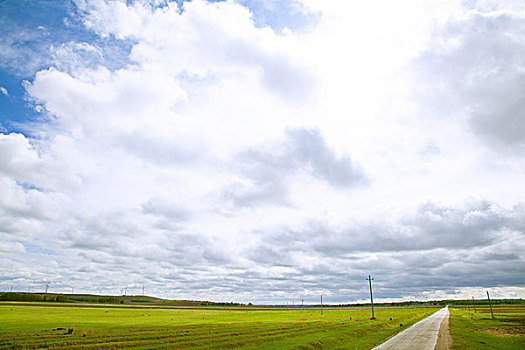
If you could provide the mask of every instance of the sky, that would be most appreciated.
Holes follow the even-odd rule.
[[[0,0],[0,291],[68,292],[119,295],[127,285],[127,293],[169,298],[269,304],[317,303],[322,293],[325,304],[366,302],[369,295],[367,276],[372,275],[375,301],[485,298],[487,289],[493,298],[524,298],[525,286],[525,4],[518,0],[416,0],[380,1],[306,0],[169,1],[165,0]]]

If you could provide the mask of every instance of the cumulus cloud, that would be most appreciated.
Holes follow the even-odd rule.
[[[142,206],[144,213],[155,215],[163,216],[167,218],[178,220],[186,220],[190,214],[187,209],[185,209],[183,205],[174,203],[166,198],[154,198],[146,202]]]
[[[9,0],[3,1],[0,16],[3,25],[0,31],[0,67],[11,75],[20,76],[26,78],[32,77],[37,70],[48,68],[51,64],[70,71],[78,70],[81,66],[95,68],[99,65],[104,65],[108,68],[115,69],[127,64],[129,60],[125,57],[130,46],[125,42],[118,42],[114,40],[100,40],[91,36],[87,36],[78,29],[81,24],[78,17],[70,15],[77,10],[69,2],[55,3],[52,8],[44,1],[34,1],[26,6],[21,7],[18,1]],[[52,9],[52,14],[48,12]]]
[[[365,252],[400,252],[421,251],[437,249],[465,249],[485,247],[498,242],[500,238],[512,238],[522,237],[522,221],[525,216],[522,208],[519,206],[507,211],[497,208],[486,202],[481,202],[464,209],[445,207],[430,203],[422,204],[416,212],[394,224],[381,220],[370,222],[359,220],[343,226],[334,226],[329,223],[320,221],[311,221],[304,226],[295,228],[285,227],[261,236],[263,243],[270,247],[281,247],[291,254],[296,251],[315,252],[329,257],[342,256]]]
[[[401,289],[405,293],[416,293],[424,284],[433,284],[445,289],[462,284],[461,279],[469,272],[469,286],[486,285],[491,280],[503,284],[520,284],[519,264],[523,261],[523,256],[518,252],[522,249],[523,229],[521,222],[525,216],[521,206],[506,211],[484,202],[470,204],[463,209],[445,207],[430,203],[422,204],[418,210],[400,224],[393,225],[380,221],[369,223],[358,220],[339,228],[325,222],[313,221],[301,227],[281,227],[256,235],[260,238],[249,257],[257,264],[268,267],[277,265],[291,267],[293,272],[280,274],[285,278],[307,280],[314,278],[318,286],[323,285],[317,281],[317,276],[323,276],[327,285],[334,285],[341,275],[354,276],[358,281],[363,269],[373,272],[377,277],[381,298],[396,295]],[[352,276],[347,282],[347,288],[363,288]],[[496,277],[502,270],[510,272],[503,278]],[[330,259],[331,265],[323,264],[326,258]]]
[[[135,2],[130,6],[122,2],[108,2],[104,1],[90,2],[78,1],[77,5],[85,12],[85,24],[102,35],[114,35],[118,38],[134,40],[131,56],[135,61],[143,64],[154,65],[158,69],[162,68],[164,74],[192,73],[201,76],[222,76],[226,74],[255,74],[260,76],[261,83],[276,94],[301,99],[307,98],[314,80],[309,72],[291,57],[283,53],[282,47],[286,44],[286,40],[280,40],[278,35],[270,28],[254,28],[252,15],[247,9],[232,2],[218,2],[210,5],[204,1],[184,2],[184,11],[180,11],[179,7],[175,2],[160,8]],[[183,50],[185,55],[178,54]]]
[[[420,297],[426,293],[455,296],[461,288],[500,287],[512,294],[522,285],[519,267],[523,265],[522,240],[525,221],[522,184],[525,161],[517,152],[513,159],[494,159],[469,136],[520,148],[521,23],[519,6],[493,9],[489,2],[470,2],[463,7],[452,1],[434,17],[426,3],[403,2],[383,12],[368,4],[341,10],[342,3],[309,1],[269,2],[257,7],[255,2],[172,2],[77,0],[68,21],[83,25],[81,34],[54,41],[51,60],[24,84],[27,104],[40,106],[40,119],[18,132],[0,133],[0,265],[19,290],[31,280],[52,281],[54,290],[117,293],[128,284],[131,291],[148,284],[151,294],[176,298],[275,302],[300,296],[314,300],[321,293],[334,302],[356,301],[366,296],[365,275],[377,275],[380,298]],[[408,96],[407,68],[418,73],[415,87],[424,87],[417,96]],[[283,29],[291,12],[300,14],[301,28]],[[272,10],[284,16],[273,23]],[[466,286],[465,274],[473,277]],[[391,26],[386,32],[379,24]]]
[[[522,146],[525,139],[524,90],[523,56],[525,52],[524,22],[522,12],[501,11],[506,5],[485,2],[479,2],[474,11],[461,18],[454,18],[447,22],[444,27],[436,29],[429,45],[429,50],[423,53],[417,61],[420,70],[419,77],[431,103],[427,106],[436,110],[432,113],[448,119],[453,115],[466,115],[467,121],[472,131],[489,142],[497,146],[515,147]],[[443,106],[445,99],[448,103]]]
[[[343,189],[362,186],[368,182],[367,178],[359,166],[355,164],[348,155],[337,156],[326,144],[319,130],[312,130],[301,128],[287,129],[284,140],[243,151],[237,155],[235,161],[245,177],[234,184],[224,192],[225,197],[233,199],[237,205],[244,206],[264,202],[287,204],[288,200],[287,196],[291,181],[302,175],[307,175],[325,182],[339,189]]]
[[[57,47],[52,47],[52,55],[58,69],[71,74],[81,71],[87,68],[96,67],[100,65],[104,62],[104,52],[100,47],[84,42],[66,42]]]
[[[3,241],[0,245],[0,252],[7,253],[24,253],[26,252],[23,245],[21,243],[17,242],[9,242]]]
[[[142,127],[145,122],[151,122],[156,118],[161,118],[164,112],[180,101],[184,100],[184,93],[172,78],[148,74],[144,71],[128,70],[122,70],[112,73],[104,69],[88,72],[89,80],[73,77],[66,73],[50,68],[37,74],[33,82],[26,85],[26,89],[36,101],[43,104],[46,109],[57,121],[59,125],[83,135],[100,137],[107,133],[119,130],[130,132]],[[95,121],[99,118],[103,118],[104,125]]]
[[[9,134],[0,134],[0,163],[1,161],[0,170],[3,174],[8,175],[22,182],[30,181],[30,180],[40,168],[40,160],[38,155],[34,148],[30,144],[28,140],[21,134],[15,133]]]

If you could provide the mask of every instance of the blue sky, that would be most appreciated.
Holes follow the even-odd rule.
[[[330,304],[367,300],[366,276],[374,276],[378,300],[482,297],[487,289],[496,297],[523,297],[525,194],[522,184],[525,171],[525,131],[523,73],[525,7],[518,1],[410,1],[369,3],[329,0],[184,2],[80,0],[64,1],[4,1],[0,1],[0,193],[0,290],[50,287],[50,291],[118,294],[124,285],[140,294],[145,284],[150,295],[172,298],[262,303],[315,302],[321,293]]]
[[[122,66],[124,59],[127,63],[126,52],[130,46],[125,43],[119,43],[115,40],[101,40],[94,34],[84,27],[76,14],[76,7],[72,1],[48,1],[44,0],[30,1],[5,0],[0,3],[0,21],[2,25],[2,47],[10,49],[2,55],[2,65],[0,71],[0,79],[2,86],[8,91],[8,96],[2,94],[2,104],[0,118],[0,126],[7,131],[24,132],[23,123],[36,121],[42,116],[36,112],[27,97],[23,85],[24,80],[31,80],[38,71],[58,64],[52,49],[71,41],[95,43],[100,47],[107,50],[104,63],[116,68]],[[116,47],[120,54],[114,58],[110,56]]]
[[[57,64],[51,49],[72,41],[94,43],[105,53],[95,64],[103,63],[107,67],[118,69],[128,62],[127,55],[131,46],[129,42],[109,38],[101,39],[83,26],[73,1],[48,1],[44,0],[30,1],[4,0],[0,4],[0,19],[2,26],[3,45],[9,46],[11,53],[2,57],[2,66],[0,70],[0,80],[9,95],[2,94],[2,108],[0,112],[0,126],[6,131],[25,132],[18,124],[38,120],[39,114],[35,112],[25,97],[24,80],[30,80],[37,71]],[[251,1],[238,1],[252,12],[255,25],[259,27],[269,26],[279,32],[286,28],[296,31],[315,23],[317,14],[311,12],[298,1]],[[183,1],[174,1],[183,8]]]

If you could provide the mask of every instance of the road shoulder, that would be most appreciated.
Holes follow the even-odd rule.
[[[450,350],[452,347],[452,339],[449,328],[449,315],[448,313],[442,321],[439,330],[438,336],[437,343],[435,347],[435,350]]]

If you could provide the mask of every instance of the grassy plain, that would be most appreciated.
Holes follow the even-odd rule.
[[[319,309],[215,309],[195,308],[191,309],[151,307],[147,308],[131,307],[124,308],[108,307],[68,307],[64,305],[26,305],[22,303],[0,303],[0,348],[89,348],[96,349],[129,348],[145,349],[158,348],[183,348],[212,349],[229,348],[264,349],[319,349],[370,349],[419,320],[433,313],[437,309],[417,308],[376,309],[376,320],[370,320],[370,311],[366,309],[325,309],[322,316]],[[66,334],[69,328],[73,329],[72,334]]]
[[[449,327],[453,342],[453,349],[521,349],[525,349],[525,305],[504,306],[499,306],[493,307],[495,319],[492,319],[489,306],[477,307],[475,313],[473,308],[468,309],[464,308],[449,308],[450,312]]]

